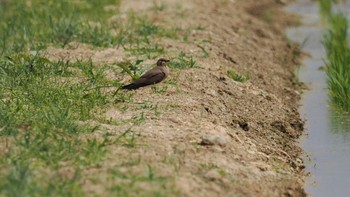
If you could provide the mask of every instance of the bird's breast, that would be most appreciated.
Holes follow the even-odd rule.
[[[167,77],[169,73],[169,69],[166,65],[164,68],[164,71],[162,72],[164,72],[166,77]]]

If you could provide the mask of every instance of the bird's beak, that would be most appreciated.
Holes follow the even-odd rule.
[[[170,60],[165,60],[165,62],[170,62]]]

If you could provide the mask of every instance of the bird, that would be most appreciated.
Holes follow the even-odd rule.
[[[137,79],[132,83],[121,87],[121,89],[130,90],[134,90],[139,88],[142,87],[155,84],[160,82],[164,80],[168,76],[169,72],[169,70],[167,64],[170,60],[164,58],[160,58],[157,62],[155,67],[148,71],[139,78]]]

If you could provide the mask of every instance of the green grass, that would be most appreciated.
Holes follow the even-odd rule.
[[[20,192],[24,192],[22,196],[46,196],[51,190],[61,192],[61,188],[51,188],[66,183],[74,193],[79,184],[79,179],[65,180],[58,180],[49,176],[42,176],[41,169],[50,169],[54,171],[64,166],[77,166],[91,165],[103,161],[105,153],[105,140],[97,139],[91,136],[81,137],[87,134],[92,133],[98,128],[82,123],[77,123],[97,118],[99,109],[106,107],[113,99],[111,95],[101,91],[101,86],[116,86],[115,82],[108,80],[101,74],[104,68],[93,66],[91,61],[86,62],[80,61],[73,63],[59,61],[54,63],[43,57],[20,54],[0,59],[0,85],[2,89],[0,96],[0,123],[1,127],[0,134],[1,138],[10,142],[6,152],[1,152],[0,166],[2,170],[7,168],[7,173],[1,173],[0,186],[0,194],[5,194],[9,196],[16,196],[17,187],[23,188]],[[52,193],[53,197],[60,194]]]
[[[140,125],[146,120],[145,109],[158,116],[161,112],[158,104],[139,106],[140,113],[127,120],[106,120],[103,113],[111,107],[125,104],[123,110],[134,110],[127,104],[133,104],[133,92],[116,91],[121,85],[120,81],[108,79],[106,73],[123,72],[136,79],[146,70],[141,65],[144,60],[150,59],[155,60],[167,53],[166,49],[156,42],[158,38],[186,40],[189,30],[171,27],[167,28],[154,24],[145,16],[139,16],[131,12],[122,21],[119,12],[120,0],[82,1],[54,0],[18,0],[16,1],[0,1],[0,85],[1,89],[0,96],[0,196],[86,196],[83,184],[85,180],[84,169],[100,166],[107,160],[110,146],[118,146],[129,149],[137,149],[139,133],[130,128],[119,135],[111,135],[103,130],[101,123],[113,125]],[[42,55],[49,46],[57,48],[69,48],[72,42],[84,43],[91,47],[107,48],[114,47],[126,52],[125,61],[113,65],[95,64],[90,60],[65,60],[51,61]],[[168,184],[166,179],[158,178],[152,167],[148,167],[146,176],[134,175],[127,178],[139,182],[149,182],[161,185],[157,191],[144,191],[148,194],[155,196],[166,196],[167,194],[159,191]],[[196,67],[196,61],[192,57],[181,51],[171,64],[172,69],[184,69]],[[110,192],[117,195],[129,192],[138,196],[143,189],[128,183],[120,185],[112,185]],[[167,85],[162,88],[153,87],[152,92],[162,94],[167,91]],[[154,12],[160,12],[166,9],[165,5],[154,4]],[[62,169],[71,169],[65,176],[61,174]],[[169,84],[176,85],[176,78]],[[203,53],[207,53],[203,47]]]
[[[84,1],[77,1],[61,0],[57,1],[49,0],[44,2],[39,0],[28,1],[24,0],[16,1],[4,1],[0,3],[0,36],[0,55],[11,55],[12,53],[37,51],[42,50],[51,45],[58,47],[67,47],[68,44],[74,41],[88,44],[98,47],[120,47],[134,55],[140,56],[144,55],[148,58],[152,59],[164,53],[164,48],[151,42],[151,38],[160,37],[177,38],[179,34],[185,30],[178,28],[164,28],[152,23],[144,16],[136,16],[135,13],[130,12],[127,17],[127,23],[123,23],[118,17],[120,0]],[[104,8],[107,6],[111,7],[108,9]]]
[[[119,36],[112,36],[110,31],[116,24],[106,22],[108,18],[115,14],[119,9],[119,0],[85,1],[77,1],[61,0],[57,1],[51,0],[46,1],[36,0],[29,1],[23,0],[15,1],[2,1],[0,4],[0,14],[1,20],[0,37],[1,54],[9,55],[14,52],[20,52],[37,51],[46,48],[48,44],[64,47],[70,42],[77,41],[91,44],[95,46],[111,46],[119,44],[120,40]],[[105,10],[104,7],[108,5],[114,5],[116,9]]]
[[[326,18],[332,14],[332,0],[318,0],[320,9],[320,10],[321,17],[322,15],[325,19]]]
[[[113,90],[106,92],[106,88],[116,89],[120,85],[118,81],[112,81],[106,78],[103,73],[109,69],[109,65],[94,65],[91,61],[78,61],[74,62],[62,61],[54,62],[39,56],[20,54],[0,58],[0,85],[3,89],[0,94],[0,122],[1,128],[0,132],[1,142],[8,141],[7,151],[0,153],[0,181],[0,195],[17,196],[85,196],[81,184],[81,175],[70,179],[55,176],[59,169],[69,167],[78,171],[83,167],[98,165],[106,159],[107,147],[112,144],[133,148],[137,147],[138,133],[130,129],[126,130],[123,134],[113,139],[107,135],[96,137],[92,134],[100,128],[87,123],[91,120],[111,123],[104,119],[101,113],[113,103],[130,102],[132,93],[122,92],[113,97]],[[121,124],[131,123],[135,125],[143,124],[146,115],[142,112]],[[151,108],[155,114],[159,114],[157,105]],[[160,93],[167,90],[160,89],[156,91]],[[148,106],[139,106],[144,109]]]
[[[73,174],[71,178],[63,178],[56,174],[49,175],[49,177],[37,176],[36,177],[35,173],[28,165],[17,162],[13,164],[13,168],[7,175],[0,185],[0,189],[4,195],[9,197],[28,196],[84,196],[82,189],[79,184],[80,176],[79,171],[72,172]]]
[[[333,13],[331,10],[332,5],[332,1],[328,0],[319,0],[321,13],[326,20],[328,27],[328,31],[325,36],[323,42],[326,49],[327,57],[327,66],[326,70],[329,93],[332,103],[346,111],[350,111],[350,54],[349,41],[347,35],[348,25],[348,21],[346,15],[342,13]]]
[[[118,184],[114,184],[113,186],[108,189],[113,194],[117,196],[129,197],[146,196],[155,196],[160,197],[175,196],[179,196],[178,191],[176,191],[172,184],[173,180],[171,178],[158,175],[157,171],[151,166],[147,164],[144,174],[136,174],[132,172],[125,173],[120,171],[116,169],[110,169],[109,173],[110,175],[110,181],[118,181]],[[148,186],[154,186],[157,185],[156,189]]]
[[[169,62],[169,67],[173,69],[180,69],[193,68],[197,66],[197,64],[193,57],[186,54],[185,52],[181,51],[178,55],[178,57],[171,59],[170,64]]]
[[[270,9],[266,9],[263,14],[262,19],[266,22],[270,24],[274,23],[275,22],[277,13],[275,12],[277,12],[276,8],[268,8]]]
[[[233,80],[239,82],[247,82],[245,81],[249,80],[249,75],[245,74],[241,74],[237,73],[236,72],[232,70],[228,70],[227,73],[228,77],[229,77]]]
[[[134,80],[138,79],[142,74],[144,71],[142,69],[140,64],[145,60],[142,59],[137,59],[134,63],[128,60],[127,60],[123,62],[120,62],[116,65],[119,67],[126,73]]]

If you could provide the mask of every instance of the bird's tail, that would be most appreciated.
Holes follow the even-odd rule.
[[[130,90],[139,89],[137,88],[143,87],[141,86],[143,85],[132,83],[128,85],[126,85],[121,87],[121,89]]]

